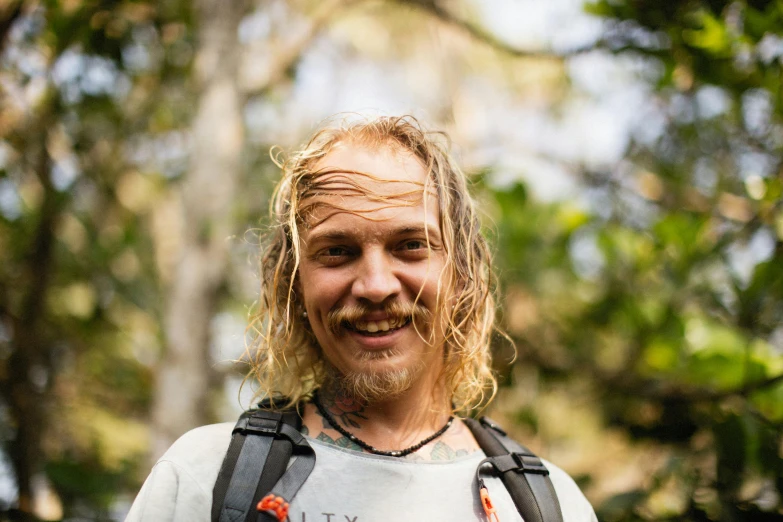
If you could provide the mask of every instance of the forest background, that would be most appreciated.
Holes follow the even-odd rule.
[[[450,134],[461,163],[472,176],[494,245],[503,325],[516,343],[517,355],[498,337],[495,365],[504,386],[488,412],[539,453],[564,467],[579,481],[602,521],[663,520],[783,520],[783,1],[599,0],[582,5],[579,0],[164,0],[160,1],[2,0],[0,9],[0,520],[121,520],[154,459],[181,433],[203,423],[231,420],[250,402],[250,386],[239,395],[247,316],[257,298],[256,264],[268,199],[278,171],[268,156],[271,145],[292,149],[325,117],[343,111],[409,112]]]

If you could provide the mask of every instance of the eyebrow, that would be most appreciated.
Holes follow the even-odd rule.
[[[431,241],[440,240],[440,232],[433,226],[406,226],[395,229],[384,235],[387,236],[396,236],[412,234],[419,234],[426,235]],[[321,233],[316,232],[312,233],[312,237],[307,238],[306,243],[311,243],[323,241],[328,241],[337,242],[353,238],[352,234],[342,230],[337,230],[333,231]]]
[[[311,243],[317,241],[340,241],[348,238],[351,236],[347,232],[341,231],[332,231],[334,232],[320,233],[317,232],[309,234],[313,237],[308,237],[306,242]]]
[[[433,226],[407,226],[394,231],[392,235],[402,235],[420,233],[426,235],[430,238],[440,239],[440,234],[438,230]]]

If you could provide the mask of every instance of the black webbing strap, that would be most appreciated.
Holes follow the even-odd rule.
[[[315,453],[298,430],[296,430],[289,425],[283,424],[281,427],[281,434],[290,439],[294,446],[296,455],[292,463],[273,486],[269,492],[273,497],[282,497],[286,502],[290,502],[304,483],[312,471],[315,465]],[[259,512],[257,522],[264,522],[268,520],[277,520],[267,512]]]
[[[213,490],[213,500],[211,518],[213,522],[243,522],[277,520],[266,512],[259,513],[256,509],[258,502],[271,490],[289,502],[307,478],[315,463],[315,454],[299,431],[301,419],[295,410],[280,412],[257,409],[242,414],[233,431],[231,441]],[[292,465],[287,466],[293,454],[295,459]]]
[[[482,464],[490,464],[497,470],[517,509],[525,522],[563,522],[563,517],[554,487],[549,477],[549,472],[538,457],[529,450],[506,436],[505,432],[489,419],[483,416],[479,421],[472,419],[464,419],[481,448],[488,457]]]

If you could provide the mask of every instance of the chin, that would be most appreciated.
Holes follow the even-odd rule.
[[[375,403],[397,397],[411,389],[424,373],[425,366],[422,362],[414,363],[404,360],[402,350],[391,348],[386,350],[363,351],[355,356],[353,362],[338,368],[328,362],[326,380],[331,382],[350,396],[363,400],[368,403]]]
[[[351,372],[341,375],[341,388],[354,397],[372,403],[397,397],[410,389],[415,381],[417,372],[407,368],[375,371],[365,371]]]

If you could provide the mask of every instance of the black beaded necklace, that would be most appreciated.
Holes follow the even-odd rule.
[[[425,445],[434,440],[446,432],[453,422],[454,418],[451,415],[445,425],[435,433],[414,445],[402,450],[390,450],[392,451],[379,450],[363,441],[340,426],[337,422],[321,403],[320,399],[316,391],[313,396],[313,401],[320,414],[340,433],[367,451],[373,454],[392,457],[403,457],[415,452]]]

